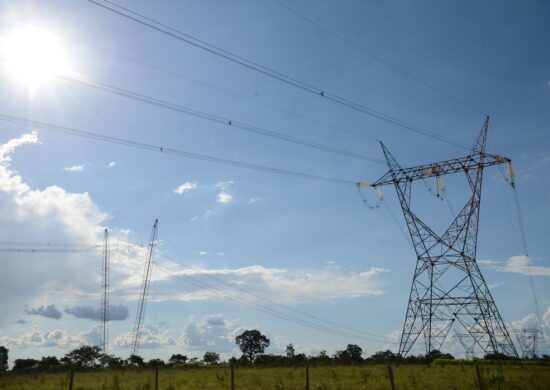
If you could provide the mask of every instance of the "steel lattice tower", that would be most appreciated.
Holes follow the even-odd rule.
[[[440,349],[454,323],[471,335],[477,345],[486,353],[500,353],[517,357],[516,350],[478,265],[476,259],[479,217],[483,171],[485,167],[512,162],[509,158],[491,154],[485,152],[489,120],[488,116],[471,151],[467,156],[409,168],[402,168],[385,146],[381,144],[389,169],[387,173],[370,186],[377,188],[384,185],[394,184],[417,258],[399,350],[400,356],[406,356],[420,336],[423,335],[426,353]],[[411,209],[411,189],[413,181],[464,172],[472,195],[444,233],[439,235],[423,222]]]
[[[465,333],[459,334],[460,333],[455,333],[454,338],[457,339],[465,351],[465,356],[467,360],[471,360],[474,358],[474,354],[476,342],[469,333]]]
[[[521,329],[514,329],[512,330],[515,334],[518,342],[522,351],[522,358],[533,358],[538,356],[538,343],[540,338],[541,340],[543,335],[541,328],[523,328]]]
[[[102,323],[102,329],[100,337],[100,345],[103,354],[107,354],[108,340],[109,307],[109,277],[110,257],[109,238],[108,229],[105,229],[104,234],[102,272],[101,278],[102,282],[101,308],[100,319]]]
[[[141,334],[141,329],[143,325],[147,300],[150,286],[150,283],[154,260],[154,254],[156,245],[158,226],[158,219],[155,219],[149,243],[143,278],[139,304],[136,312],[136,316],[134,329],[135,333],[132,354],[137,355],[139,347],[139,342]]]

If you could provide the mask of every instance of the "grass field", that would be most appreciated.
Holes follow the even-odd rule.
[[[402,365],[394,368],[396,389],[477,389],[475,366],[469,364],[455,365]],[[390,389],[387,366],[379,365],[348,367],[310,367],[310,390],[382,389]],[[483,389],[550,389],[550,365],[497,365],[481,364],[480,368],[483,381]],[[146,369],[140,370],[109,370],[89,372],[76,372],[74,379],[74,390],[143,390],[154,389],[154,371]],[[186,369],[159,369],[159,389],[165,390],[188,389],[230,389],[230,369],[225,366],[210,368]],[[235,379],[236,389],[271,389],[278,390],[305,389],[305,367],[295,368],[236,368]],[[0,390],[55,390],[68,389],[69,374],[30,374],[28,375],[11,375],[0,378]]]

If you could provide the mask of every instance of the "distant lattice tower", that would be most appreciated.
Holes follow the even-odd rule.
[[[475,349],[476,341],[469,333],[455,333],[454,338],[459,341],[465,352],[465,356],[467,360],[472,360],[474,357],[474,353]]]
[[[371,185],[359,183],[360,187],[378,187],[391,184],[395,186],[417,259],[399,350],[399,355],[406,356],[421,335],[424,340],[426,353],[436,350],[440,350],[453,325],[468,333],[479,347],[486,353],[500,353],[517,357],[517,352],[477,263],[476,256],[483,171],[487,167],[512,162],[509,158],[485,152],[489,119],[487,117],[475,144],[467,156],[409,168],[402,168],[388,150],[385,145],[381,144],[389,169],[385,175]],[[423,222],[411,208],[411,188],[414,181],[432,177],[438,178],[452,173],[464,173],[472,193],[467,202],[443,234],[438,234]]]
[[[522,358],[532,358],[538,356],[538,347],[539,341],[543,335],[541,328],[523,328],[521,329],[513,329],[514,333],[522,351]]]

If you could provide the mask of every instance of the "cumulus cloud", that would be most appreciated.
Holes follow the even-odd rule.
[[[222,190],[226,190],[235,183],[234,182],[233,180],[228,180],[230,181],[221,181],[216,184],[216,187],[221,189]]]
[[[176,344],[174,338],[170,336],[168,330],[164,329],[158,324],[145,324],[141,330],[139,339],[140,341],[139,348],[152,349],[167,346],[171,346]],[[135,333],[131,331],[120,334],[114,339],[113,346],[117,348],[132,348],[134,343]]]
[[[525,275],[546,276],[550,276],[550,267],[538,266],[532,265],[531,261],[528,257],[523,255],[513,256],[508,259],[503,266],[496,267],[496,271],[505,272],[517,273]]]
[[[236,335],[244,329],[240,326],[236,320],[230,321],[224,319],[222,315],[208,315],[199,320],[191,320],[186,326],[179,339],[179,344],[189,349],[196,350],[209,350],[219,352],[229,352],[235,349],[235,345],[234,340]]]
[[[186,182],[178,186],[174,191],[174,193],[179,194],[183,194],[189,191],[197,189],[197,183],[195,182]]]
[[[11,347],[26,348],[55,348],[72,349],[84,345],[98,345],[100,337],[100,327],[96,326],[89,330],[71,336],[66,330],[58,329],[47,331],[43,331],[35,325],[31,331],[18,336],[6,337],[0,337],[0,343]]]
[[[69,172],[79,172],[84,170],[84,165],[82,164],[78,165],[75,165],[66,167],[62,170]]]
[[[500,262],[490,259],[480,259],[482,260],[477,260],[477,263],[488,268],[495,268],[498,264],[499,266]]]
[[[10,225],[10,239],[16,241],[28,241],[28,237],[34,237],[35,241],[50,242],[60,242],[82,246],[95,245],[100,242],[103,229],[101,223],[107,218],[107,214],[101,212],[87,193],[71,193],[58,186],[50,186],[43,189],[31,188],[16,171],[11,168],[12,157],[17,148],[39,143],[38,134],[33,132],[10,140],[0,146],[0,210],[4,223]],[[89,267],[96,262],[96,254],[80,253],[62,253],[53,256],[16,254],[6,254],[3,259],[4,272],[0,273],[0,296],[10,297],[10,304],[31,302],[35,299],[40,300],[64,300],[90,293],[96,293],[97,280],[89,275],[97,269]],[[21,266],[32,262],[32,267]]]
[[[112,161],[108,163],[108,167],[111,168],[115,167],[116,163],[117,165],[116,161]]]
[[[228,181],[223,181],[216,183],[216,187],[220,189],[220,193],[217,196],[217,202],[220,203],[225,204],[229,203],[233,200],[233,196],[227,192],[228,188],[232,186],[235,182],[231,180]]]
[[[87,305],[83,306],[77,306],[69,307],[65,309],[65,313],[70,314],[76,317],[76,318],[93,320],[94,321],[99,321],[101,318],[101,308]],[[122,304],[113,304],[109,306],[109,317],[109,321],[122,321],[127,319],[129,315],[129,310],[127,306]]]
[[[33,308],[25,310],[26,314],[32,315],[36,315],[52,319],[59,319],[62,317],[62,313],[55,307],[56,306],[52,304],[45,307],[41,306],[37,308]]]
[[[258,265],[233,269],[226,268],[216,269],[210,269],[197,267],[183,268],[178,264],[165,261],[157,268],[154,276],[155,294],[151,296],[152,301],[177,300],[185,301],[229,298],[242,296],[244,291],[251,291],[264,296],[276,296],[278,302],[290,304],[331,299],[364,297],[382,295],[383,291],[378,277],[389,270],[375,267],[359,272],[352,272],[342,269],[332,270],[289,270],[277,268],[269,268]],[[195,288],[189,285],[190,291],[175,290],[175,283],[180,283],[181,276],[187,276],[206,283],[212,283],[212,278],[221,280],[223,284],[218,290]],[[253,295],[247,298],[256,299]]]
[[[225,204],[230,203],[233,199],[232,195],[223,191],[219,193],[217,197],[217,202],[220,203]]]

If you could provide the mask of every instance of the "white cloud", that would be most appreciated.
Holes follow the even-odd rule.
[[[262,200],[262,198],[260,197],[253,197],[249,198],[249,199],[247,203],[250,204],[256,203]]]
[[[221,181],[216,184],[216,187],[221,189],[222,191],[226,190],[231,186],[235,183],[234,182],[233,180],[228,180],[230,181]]]
[[[225,253],[223,252],[218,252],[217,251],[216,256],[225,256]]]
[[[199,254],[200,256],[204,256],[208,254],[208,252],[206,251],[200,251]]]
[[[66,167],[62,170],[69,172],[76,172],[83,171],[84,169],[84,165],[82,164],[78,165],[75,165]]]
[[[169,335],[169,331],[156,324],[145,324],[141,329],[139,338],[140,342],[139,347],[145,349],[153,349],[161,347],[176,345],[175,340]],[[134,344],[135,334],[132,330],[118,335],[113,341],[112,345],[116,348],[132,348]]]
[[[102,223],[108,215],[100,211],[87,193],[71,193],[58,186],[50,186],[43,189],[31,188],[11,167],[11,157],[18,147],[39,143],[37,133],[33,132],[11,140],[0,146],[0,210],[4,223],[10,225],[10,241],[28,241],[29,236],[40,242],[59,242],[81,246],[95,245],[101,242],[103,228]],[[3,262],[6,272],[0,273],[0,296],[9,296],[15,298],[10,300],[9,305],[24,304],[31,304],[35,307],[51,301],[63,302],[90,294],[95,294],[97,279],[90,277],[96,270],[94,266],[97,258],[96,253],[61,253],[52,255],[11,253],[3,255]],[[31,268],[22,264],[32,264]]]
[[[223,191],[219,193],[217,197],[217,202],[220,203],[225,204],[230,203],[233,199],[232,195]]]
[[[197,188],[197,183],[195,182],[186,182],[178,186],[174,191],[174,193],[179,194],[184,194],[184,193],[189,191],[194,190]]]
[[[488,268],[494,268],[498,265],[501,264],[499,263],[501,262],[490,259],[483,259],[479,260],[476,260],[477,263],[484,266]]]
[[[550,276],[550,267],[538,266],[533,265],[528,257],[523,255],[510,257],[503,266],[496,267],[496,271],[505,272],[517,273],[525,275],[546,276]]]
[[[150,299],[154,301],[179,300],[184,301],[235,298],[243,296],[244,291],[253,291],[258,295],[268,297],[277,297],[277,302],[291,304],[312,301],[325,301],[329,299],[351,298],[382,295],[383,291],[377,277],[388,270],[376,267],[360,272],[351,272],[340,269],[336,270],[288,270],[277,268],[268,268],[258,265],[233,269],[224,268],[220,269],[209,269],[197,267],[183,268],[178,264],[163,260],[156,270],[154,277],[154,293]],[[189,286],[190,290],[182,292],[174,287],[181,282],[181,277],[189,277],[210,284],[215,284],[219,289],[206,289]],[[253,296],[247,296],[247,299],[258,300]],[[223,282],[212,281],[212,277]]]
[[[234,339],[237,334],[244,329],[239,324],[237,320],[231,321],[225,320],[222,315],[208,315],[197,321],[192,319],[186,326],[179,339],[179,344],[186,348],[193,350],[206,350],[218,352],[230,352],[236,350]]]
[[[108,163],[108,167],[111,168],[116,167],[114,166],[118,163],[116,161],[112,161]]]
[[[8,337],[4,336],[0,337],[0,343],[11,347],[26,348],[53,348],[72,349],[84,345],[98,345],[100,336],[100,327],[96,326],[87,331],[82,332],[75,335],[70,335],[64,330],[60,329],[56,329],[48,331],[42,331],[38,326],[33,326],[32,331],[13,337]]]

